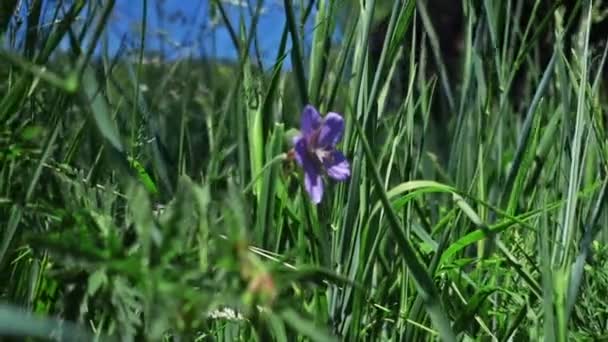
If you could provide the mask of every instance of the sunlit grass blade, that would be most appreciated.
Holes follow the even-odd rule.
[[[331,36],[331,16],[333,11],[334,5],[325,0],[321,0],[317,2],[317,12],[315,16],[314,30],[310,56],[309,72],[308,93],[311,103],[315,104],[318,103],[318,98],[321,93],[321,86],[327,63],[328,53],[327,49]]]

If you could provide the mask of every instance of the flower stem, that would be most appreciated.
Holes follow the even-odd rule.
[[[262,176],[265,171],[271,166],[277,163],[277,162],[281,162],[287,159],[288,156],[287,153],[281,153],[272,159],[264,165],[256,175],[247,185],[242,191],[243,194],[247,193],[258,179]]]

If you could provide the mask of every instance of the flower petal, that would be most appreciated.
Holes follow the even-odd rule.
[[[303,110],[301,116],[301,121],[300,126],[301,132],[304,136],[308,136],[311,134],[321,126],[323,120],[321,116],[317,110],[311,105],[307,105]]]
[[[304,170],[304,186],[310,197],[312,202],[316,204],[320,203],[323,195],[323,183],[321,174],[314,160],[310,156],[307,149],[307,141],[305,137],[300,137],[296,142],[294,148],[296,161]]]
[[[316,204],[320,203],[323,195],[323,187],[324,187],[322,179],[321,174],[314,170],[309,170],[305,169],[305,180],[304,182],[305,188],[309,195],[313,203]]]
[[[304,158],[308,157],[307,156],[307,143],[306,139],[302,136],[296,136],[293,140],[295,154],[294,152],[295,159],[298,164],[298,165],[303,166],[304,162]]]
[[[337,181],[343,181],[349,178],[351,174],[349,162],[346,158],[341,152],[336,150],[331,152],[330,158],[324,161],[324,165],[327,171],[328,176],[333,179]]]
[[[334,147],[341,139],[343,134],[344,128],[344,122],[343,118],[338,114],[333,112],[329,112],[325,117],[320,130],[318,141],[318,146],[323,147]]]

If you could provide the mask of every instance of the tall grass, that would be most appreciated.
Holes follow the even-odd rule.
[[[104,340],[348,340],[600,340],[608,338],[608,248],[606,231],[607,145],[604,65],[608,49],[590,43],[592,24],[601,11],[601,2],[579,1],[572,17],[557,2],[544,12],[542,0],[462,1],[465,16],[458,66],[449,65],[443,54],[432,2],[405,0],[281,2],[285,21],[276,24],[282,35],[269,66],[260,57],[258,23],[271,1],[250,1],[235,23],[230,3],[214,0],[207,5],[231,38],[237,60],[228,62],[208,56],[155,61],[148,58],[148,18],[156,1],[133,2],[143,17],[135,47],[110,55],[108,41],[116,1],[5,1],[0,4],[0,219],[0,336],[15,339]],[[314,206],[305,190],[303,174],[289,153],[303,106],[310,103],[324,112],[341,112],[347,125],[341,146],[351,165],[351,178],[343,183],[328,182],[322,202]],[[370,56],[373,32],[384,13],[386,25],[379,56]]]

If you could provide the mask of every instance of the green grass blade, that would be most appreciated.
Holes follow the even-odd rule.
[[[288,325],[298,332],[302,336],[307,336],[310,340],[319,342],[334,341],[338,341],[318,326],[311,322],[311,321],[304,318],[298,313],[293,309],[290,308],[282,310],[279,315],[284,321]]]
[[[379,190],[379,194],[390,224],[391,231],[396,240],[404,259],[404,262],[410,271],[416,283],[419,294],[421,296],[433,323],[440,333],[441,338],[445,341],[455,341],[456,338],[452,330],[447,316],[440,303],[437,290],[432,280],[422,264],[420,262],[415,252],[403,231],[386,193],[383,189],[382,181],[374,160],[372,151],[370,147],[359,123],[355,120],[355,126],[359,137],[364,149],[366,158],[372,169],[372,180]]]
[[[309,102],[309,98],[307,90],[307,85],[304,70],[302,48],[300,45],[300,35],[297,29],[298,26],[296,22],[293,5],[291,0],[284,0],[284,6],[286,14],[287,24],[291,36],[292,50],[292,62],[296,76],[300,99],[303,108]]]

